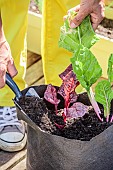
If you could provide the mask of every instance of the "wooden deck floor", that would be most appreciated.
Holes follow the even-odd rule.
[[[44,79],[42,67],[42,61],[41,56],[33,53],[29,51],[28,52],[28,57],[27,66],[27,70],[25,79],[28,85],[28,86],[44,84]],[[0,170],[26,170],[26,146],[22,151],[11,153],[2,151],[1,149],[0,151]]]
[[[27,66],[27,70],[25,79],[28,85],[29,86],[34,85],[38,86],[36,85],[44,84],[44,79],[42,65],[42,60],[40,55],[32,53],[33,52],[28,51],[28,55]]]

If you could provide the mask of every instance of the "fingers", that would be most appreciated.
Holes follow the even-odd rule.
[[[93,29],[96,30],[98,26],[99,22],[99,21],[98,17],[93,14],[91,14],[91,18],[92,24]]]
[[[0,88],[3,88],[5,85],[5,78],[6,70],[6,66],[4,64],[0,64]]]
[[[14,64],[14,62],[12,58],[8,61],[7,66],[6,63],[0,63],[0,88],[2,88],[6,85],[5,84],[6,70],[11,76],[12,77],[13,77],[18,73]]]
[[[78,12],[77,13],[76,17],[75,15],[74,18],[71,18],[70,23],[70,27],[73,28],[77,28],[75,27],[79,26],[86,16],[90,15],[91,17],[92,26],[94,30],[98,27],[99,23],[101,22],[104,17],[104,5],[103,1],[92,1],[85,0],[81,1],[81,4],[73,8],[68,11],[68,16],[70,12],[71,14],[71,10],[72,11]]]
[[[102,13],[97,14],[99,13],[95,14],[97,13],[92,13],[90,14],[91,18],[92,26],[95,31],[102,20],[103,20],[104,16],[104,12]]]
[[[70,21],[70,26],[71,28],[75,28],[80,25],[83,20],[87,15],[87,13],[85,14],[79,12],[74,19]]]
[[[18,72],[14,64],[14,62],[12,58],[11,59],[8,63],[7,70],[11,76],[12,77],[16,76]]]
[[[12,77],[13,77],[18,73],[14,64],[13,58],[12,57],[10,48],[8,43],[6,42],[8,41],[3,41],[2,43],[1,41],[0,48],[0,88],[4,87],[5,86],[5,82],[6,72],[8,72],[11,76]]]
[[[70,22],[70,26],[71,28],[75,28],[80,25],[80,24],[83,20],[88,14],[89,12],[86,8],[82,7],[82,9],[80,5],[79,5],[75,7],[70,9],[68,12],[68,14],[72,11],[78,12],[77,13],[77,14]]]

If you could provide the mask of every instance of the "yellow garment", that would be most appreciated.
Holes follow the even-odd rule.
[[[9,44],[11,49],[12,55],[14,59],[15,64],[18,71],[18,75],[14,78],[15,81],[18,85],[21,90],[25,88],[24,75],[25,75],[26,65],[27,56],[26,39],[27,20],[27,16],[28,10],[29,0],[0,0],[0,9],[3,26],[6,38]],[[12,92],[7,85],[2,89],[0,89],[0,106],[10,106],[14,105],[12,100],[14,97],[15,96],[13,92]]]
[[[77,0],[72,0],[74,1],[66,0],[44,0],[43,14],[42,23],[42,50],[43,68],[45,80],[45,84],[49,84],[50,83],[54,85],[60,86],[61,84],[61,80],[58,75],[59,74],[65,70],[66,68],[70,63],[70,58],[72,55],[72,53],[70,53],[66,50],[58,47],[58,42],[60,35],[60,28],[63,24],[63,16],[66,15],[67,15],[67,10],[77,5],[81,1]]]

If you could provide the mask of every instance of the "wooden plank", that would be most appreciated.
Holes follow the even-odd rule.
[[[0,154],[0,170],[8,170],[13,169],[11,168],[15,166],[15,165],[26,157],[26,150],[27,152],[26,148],[18,152],[11,152],[13,153],[1,151]]]
[[[31,51],[27,51],[27,57],[28,57],[33,54]]]
[[[45,81],[43,76],[42,78],[38,80],[34,83],[31,85],[36,86],[45,84]]]
[[[23,160],[19,162],[16,166],[15,166],[10,170],[26,170],[26,158],[23,159]]]
[[[40,59],[41,59],[41,56],[37,54],[33,53],[29,51],[27,53],[27,69],[29,67],[33,64]]]
[[[27,69],[26,74],[25,80],[29,87],[31,85],[39,79],[41,78],[39,77],[43,77],[42,61],[43,60],[39,60],[38,62],[34,64],[30,67]]]

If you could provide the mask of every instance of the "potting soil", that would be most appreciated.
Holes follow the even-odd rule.
[[[48,133],[64,137],[69,139],[73,139],[85,141],[89,141],[91,139],[95,136],[99,134],[107,128],[113,124],[109,122],[108,123],[105,121],[101,122],[98,118],[92,107],[88,98],[87,93],[82,93],[84,94],[80,94],[77,101],[81,102],[84,104],[89,106],[88,113],[85,114],[82,118],[76,119],[72,118],[70,119],[68,118],[65,125],[62,115],[63,109],[63,102],[58,106],[59,110],[57,116],[56,113],[54,111],[54,106],[43,99],[39,99],[36,97],[22,97],[19,104],[32,121],[43,130]],[[102,114],[103,112],[103,108],[100,104],[99,106],[100,107]],[[60,125],[60,128],[57,126]]]

